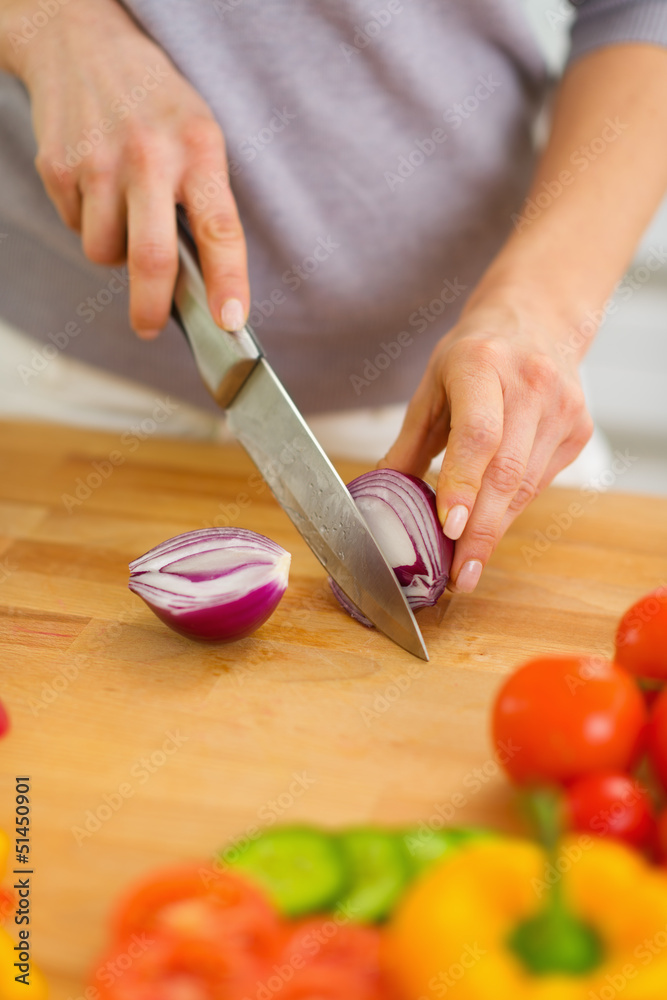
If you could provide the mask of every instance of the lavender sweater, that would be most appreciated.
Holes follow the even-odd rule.
[[[548,83],[542,59],[517,0],[202,0],[127,0],[127,7],[208,102],[226,135],[234,191],[248,241],[253,304],[250,321],[299,406],[308,413],[406,400],[415,387],[434,344],[454,323],[466,297],[507,233],[527,186],[532,165],[532,124]],[[210,405],[183,340],[173,322],[156,343],[139,342],[127,324],[127,278],[123,269],[105,269],[88,263],[50,205],[32,165],[35,150],[26,93],[18,82],[0,73],[0,234],[0,315],[28,333],[75,356],[204,405]],[[578,5],[571,59],[599,46],[629,40],[667,44],[667,1],[659,0],[585,0]],[[141,96],[139,87],[109,108],[109,117],[120,119]],[[197,195],[202,207],[218,182],[213,176]]]

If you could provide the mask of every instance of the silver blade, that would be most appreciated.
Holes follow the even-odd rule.
[[[376,627],[409,652],[426,660],[428,656],[420,630],[398,581],[342,481],[268,363],[261,358],[227,409],[228,422],[233,432],[257,466],[280,504],[329,574],[350,599]]]

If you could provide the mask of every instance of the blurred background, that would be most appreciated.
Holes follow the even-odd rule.
[[[637,458],[623,474],[615,487],[624,491],[667,494],[667,199],[645,235],[617,298],[618,309],[607,317],[586,359],[584,368],[590,408],[597,425],[606,436],[613,450],[628,451]],[[559,72],[566,57],[572,9],[567,0],[521,0],[552,71]],[[662,256],[661,267],[655,265]]]
[[[577,465],[561,474],[557,483],[573,486],[592,482],[610,468],[613,452],[629,453],[627,468],[610,483],[597,488],[667,495],[667,199],[649,228],[618,291],[612,314],[608,315],[584,363],[584,381],[598,434]],[[68,359],[67,372],[58,358],[41,377],[22,387],[15,374],[21,363],[29,363],[30,343],[18,338],[0,322],[0,343],[4,360],[0,370],[0,413],[120,430],[130,426],[155,406],[154,392]],[[314,431],[329,454],[373,463],[386,451],[399,430],[403,408],[389,406],[382,411],[355,411],[334,417],[323,415],[309,420]],[[554,77],[560,72],[567,55],[572,8],[568,0],[521,0]],[[209,439],[226,437],[222,417],[180,403],[176,413],[161,425],[161,433]],[[3,249],[0,236],[0,252],[9,253],[9,239]]]

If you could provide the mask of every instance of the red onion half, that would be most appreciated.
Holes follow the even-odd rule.
[[[144,600],[157,616],[170,627],[187,637],[211,641],[231,642],[251,634],[267,620],[276,608],[286,589],[291,559],[290,553],[266,537],[246,529],[230,527],[194,530],[165,541],[131,563],[129,588]]]
[[[435,604],[446,588],[454,550],[454,543],[444,535],[438,519],[435,493],[431,486],[419,478],[388,469],[368,471],[348,484],[348,489],[387,560],[392,567],[413,611]],[[343,607],[357,620],[368,626],[373,625],[345,595],[334,581],[330,581],[333,592]]]

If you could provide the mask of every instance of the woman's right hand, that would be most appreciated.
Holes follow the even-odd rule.
[[[212,315],[221,328],[239,329],[246,319],[250,297],[244,236],[230,186],[223,134],[204,100],[115,0],[73,0],[50,15],[47,23],[34,26],[36,4],[22,0],[0,0],[0,66],[19,77],[29,90],[38,149],[36,166],[48,193],[67,226],[81,233],[84,252],[95,263],[113,265],[127,260],[130,279],[130,323],[142,338],[154,337],[168,320],[178,265],[175,204],[184,205],[198,247]]]

